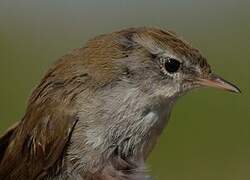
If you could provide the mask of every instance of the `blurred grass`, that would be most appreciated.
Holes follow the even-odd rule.
[[[1,84],[0,91],[0,132],[2,132],[9,126],[21,118],[24,113],[27,99],[33,87],[37,84],[48,67],[55,60],[72,49],[83,45],[86,40],[98,34],[109,32],[125,27],[138,26],[159,26],[176,31],[190,41],[206,55],[210,64],[217,73],[239,85],[244,93],[240,95],[235,95],[210,89],[195,91],[180,99],[177,103],[172,114],[171,120],[160,142],[151,156],[148,164],[154,176],[159,180],[169,179],[174,180],[212,180],[248,180],[250,176],[249,166],[250,162],[250,94],[250,63],[249,59],[250,45],[250,3],[244,0],[200,1],[196,0],[178,1],[171,0],[166,1],[160,0],[117,1],[113,0],[102,1],[56,0],[52,1],[44,0],[31,1],[4,0],[0,1],[0,80]]]

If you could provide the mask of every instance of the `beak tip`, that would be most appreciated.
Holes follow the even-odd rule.
[[[240,90],[241,89],[235,86],[233,90],[231,92],[239,94],[241,94],[243,92]]]

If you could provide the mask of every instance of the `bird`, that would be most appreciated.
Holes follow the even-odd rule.
[[[39,179],[50,180],[147,180],[152,179],[147,173],[145,162],[156,144],[163,130],[169,121],[171,112],[176,100],[192,90],[207,87],[212,87],[240,94],[240,89],[235,85],[216,75],[201,52],[174,32],[156,27],[134,27],[120,30],[106,34],[100,35],[88,40],[84,46],[73,50],[56,61],[33,91],[28,101],[27,108],[22,119],[4,133],[0,139],[0,179],[13,180],[19,179],[35,180]]]

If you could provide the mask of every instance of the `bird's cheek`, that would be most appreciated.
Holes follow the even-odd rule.
[[[194,83],[193,78],[194,77],[188,77],[190,78],[185,78],[182,83],[181,87],[183,92],[187,92],[194,89],[202,87],[198,84],[196,83]]]

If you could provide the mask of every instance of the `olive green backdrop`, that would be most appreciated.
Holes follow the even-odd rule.
[[[52,62],[72,49],[78,47],[83,46],[87,39],[99,34],[133,26],[157,26],[173,30],[190,41],[203,52],[216,72],[239,85],[243,92],[240,96],[211,89],[197,90],[180,99],[177,103],[172,114],[171,120],[164,134],[149,160],[148,164],[151,173],[159,180],[250,180],[250,174],[250,32],[250,2],[246,0],[206,0],[105,0],[21,0],[0,0],[0,132],[2,133],[5,129],[23,116],[27,100],[33,88],[39,81],[46,70]]]

